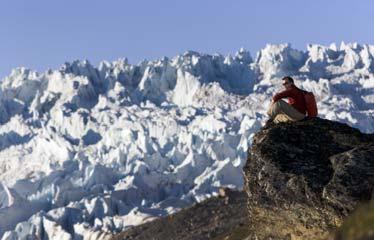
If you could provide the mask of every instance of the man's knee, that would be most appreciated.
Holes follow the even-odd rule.
[[[279,100],[275,102],[272,104],[272,109],[276,112],[278,113],[281,112],[283,103],[285,102],[281,100]]]
[[[275,118],[277,114],[281,113],[282,111],[282,105],[281,101],[283,100],[279,100],[277,101],[272,103],[269,108],[267,112],[268,116],[272,118]]]

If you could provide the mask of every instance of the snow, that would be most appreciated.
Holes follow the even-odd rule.
[[[266,112],[272,95],[281,89],[280,78],[284,75],[292,75],[299,87],[315,92],[321,117],[344,122],[365,132],[374,132],[374,45],[342,44],[339,48],[335,43],[328,46],[313,44],[308,46],[306,51],[295,50],[288,44],[268,45],[258,53],[254,61],[248,51],[241,49],[233,56],[209,55],[190,51],[171,59],[165,58],[154,61],[144,61],[136,65],[129,64],[127,59],[100,63],[97,68],[86,61],[67,62],[58,70],[37,73],[24,68],[14,69],[11,74],[0,82],[0,232],[2,239],[48,238],[57,239],[109,239],[112,234],[157,217],[168,215],[192,204],[216,195],[221,187],[241,189],[243,185],[242,169],[246,160],[246,154],[254,133],[259,130],[267,119]]]

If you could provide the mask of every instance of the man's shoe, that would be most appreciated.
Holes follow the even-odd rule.
[[[274,123],[273,119],[268,119],[265,124],[264,127],[265,128],[267,128]]]

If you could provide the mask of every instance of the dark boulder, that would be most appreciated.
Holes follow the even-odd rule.
[[[288,239],[292,238],[309,239],[317,239],[326,237],[328,232],[334,229],[341,224],[342,219],[356,207],[358,203],[371,199],[374,187],[374,135],[364,134],[348,125],[332,121],[317,118],[300,122],[267,125],[255,135],[252,147],[249,151],[247,164],[244,170],[247,186],[250,229],[253,238],[262,239]]]

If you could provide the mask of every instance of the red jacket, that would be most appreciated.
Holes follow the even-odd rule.
[[[288,98],[288,103],[296,109],[301,113],[306,114],[306,110],[307,110],[303,91],[298,88],[294,85],[293,84],[291,88],[278,93],[274,95],[273,100],[275,102],[283,98]]]

